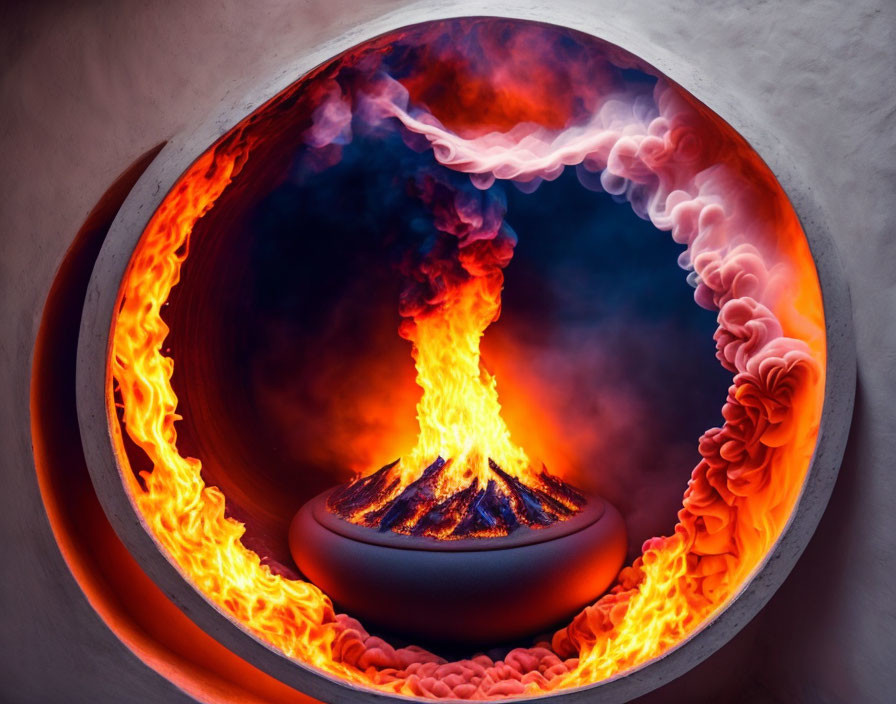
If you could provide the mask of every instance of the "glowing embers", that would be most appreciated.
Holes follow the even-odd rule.
[[[411,484],[399,491],[400,478],[393,474],[398,461],[334,491],[328,499],[327,506],[331,511],[345,519],[364,526],[415,536],[425,536],[443,539],[459,539],[469,537],[496,537],[510,534],[521,526],[544,527],[577,514],[587,502],[584,495],[545,470],[538,476],[539,485],[531,487],[506,473],[493,461],[489,459],[489,466],[494,475],[483,488],[475,478],[464,488],[443,499],[439,498],[439,483],[452,462],[439,457]]]

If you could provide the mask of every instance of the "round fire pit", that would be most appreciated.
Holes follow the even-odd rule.
[[[409,536],[352,524],[327,510],[327,501],[333,489],[316,497],[301,507],[290,527],[290,546],[293,557],[304,575],[328,594],[337,605],[373,624],[412,637],[451,643],[493,643],[523,637],[556,624],[599,596],[617,575],[626,554],[626,530],[619,512],[601,497],[590,497],[581,511],[572,518],[538,529],[522,526],[508,536],[451,540]]]

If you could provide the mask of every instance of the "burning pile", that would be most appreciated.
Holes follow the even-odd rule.
[[[345,519],[363,525],[410,535],[449,539],[472,537],[496,537],[509,534],[522,525],[538,528],[572,516],[585,504],[585,497],[558,478],[544,471],[538,476],[538,486],[531,487],[505,472],[490,459],[489,466],[493,474],[483,489],[475,478],[463,489],[442,499],[440,487],[451,467],[451,461],[439,458],[425,469],[420,478],[403,487],[396,471],[397,461],[334,492],[328,500],[328,508]]]

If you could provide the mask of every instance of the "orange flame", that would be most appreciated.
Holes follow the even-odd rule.
[[[333,622],[334,615],[328,598],[312,585],[275,576],[256,554],[242,546],[243,525],[224,516],[225,497],[217,488],[203,485],[198,460],[181,457],[176,447],[177,399],[170,383],[174,361],[161,354],[161,345],[169,331],[160,315],[161,308],[180,276],[180,268],[188,253],[190,232],[198,219],[209,209],[238,172],[251,145],[250,138],[229,141],[230,147],[209,151],[194,164],[153,217],[125,282],[113,343],[112,372],[122,396],[123,422],[131,438],[147,453],[153,464],[153,471],[141,473],[145,491],[128,470],[124,473],[135,501],[157,541],[182,571],[205,595],[256,634],[289,653],[323,667],[329,660],[329,643],[334,635],[325,625]],[[113,433],[120,459],[127,461],[120,432]]]
[[[419,252],[405,267],[409,280],[400,298],[401,334],[412,342],[418,383],[423,392],[417,407],[419,430],[416,446],[396,463],[367,474],[333,493],[328,502],[329,509],[355,524],[445,539],[507,535],[520,524],[541,527],[576,514],[586,499],[545,470],[534,471],[524,450],[513,442],[501,412],[495,378],[480,364],[480,342],[486,327],[500,316],[503,268],[511,261],[516,238],[502,223],[503,209],[496,200],[468,195],[428,174],[419,187],[419,196],[432,210],[437,243]]]
[[[400,463],[403,484],[417,479],[420,471],[437,457],[450,458],[452,471],[445,472],[446,482],[441,488],[446,497],[464,488],[474,480],[484,487],[493,475],[487,460],[492,459],[512,476],[535,483],[536,478],[525,452],[513,442],[501,414],[496,381],[480,364],[480,341],[485,329],[498,315],[503,277],[499,269],[495,276],[474,278],[449,294],[451,299],[443,302],[437,313],[417,320],[405,334],[413,341],[417,382],[424,391],[416,409],[420,430],[416,446]]]
[[[198,459],[181,457],[176,445],[177,399],[171,385],[173,360],[161,353],[168,330],[159,312],[179,279],[194,224],[209,210],[238,173],[254,142],[240,127],[193,164],[157,210],[142,237],[121,290],[121,307],[115,321],[111,368],[120,390],[124,428],[152,462],[153,471],[141,473],[143,485],[131,474],[118,423],[111,419],[115,446],[132,499],[158,543],[191,584],[248,631],[293,658],[353,683],[392,692],[435,698],[491,698],[538,693],[595,682],[650,660],[677,644],[732,598],[780,535],[798,496],[816,440],[824,377],[823,317],[818,283],[805,237],[779,186],[771,185],[777,201],[776,235],[793,268],[793,289],[780,297],[782,333],[806,340],[808,351],[776,350],[736,377],[725,408],[726,428],[708,432],[700,442],[704,459],[694,471],[673,536],[649,541],[641,558],[621,573],[617,586],[547,643],[513,651],[497,664],[485,656],[449,663],[416,647],[397,650],[368,634],[355,621],[335,614],[330,600],[313,585],[276,575],[240,542],[245,527],[225,515],[225,496],[202,481]],[[500,416],[494,379],[479,369],[478,339],[495,314],[500,283],[492,280],[447,308],[444,320],[419,321],[413,333],[419,378],[425,392],[419,409],[421,436],[408,467],[442,453],[463,457],[469,476],[478,476],[490,455],[522,474],[530,467],[524,452],[514,445]],[[487,426],[468,432],[473,418],[491,418]],[[445,358],[445,349],[463,351]]]

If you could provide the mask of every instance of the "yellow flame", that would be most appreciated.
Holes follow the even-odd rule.
[[[399,463],[403,487],[420,476],[420,471],[439,457],[452,461],[444,473],[440,488],[444,498],[466,487],[475,479],[483,487],[493,475],[487,462],[491,458],[509,474],[524,480],[532,474],[526,453],[511,440],[510,433],[502,417],[495,378],[480,365],[480,341],[485,329],[498,315],[503,276],[473,278],[452,292],[435,313],[417,319],[407,334],[412,341],[418,384],[423,390],[417,409],[419,432],[416,446]]]

